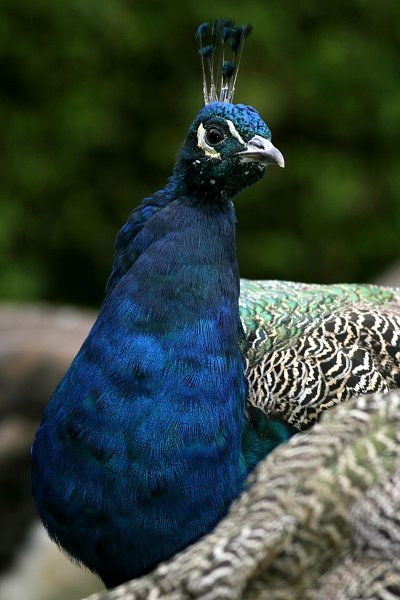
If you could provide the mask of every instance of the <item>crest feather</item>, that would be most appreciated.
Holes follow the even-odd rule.
[[[211,40],[204,44],[209,27],[209,23],[203,23],[197,28],[195,36],[199,44],[199,51],[202,67],[204,101],[206,105],[216,101],[223,102],[232,102],[235,90],[235,86],[240,62],[245,40],[252,30],[252,25],[235,26],[233,21],[229,19],[217,19],[211,25]],[[229,52],[229,58],[225,57],[226,52]]]

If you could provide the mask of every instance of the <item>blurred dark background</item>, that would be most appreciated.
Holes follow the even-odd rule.
[[[300,0],[247,0],[241,4],[217,0],[183,0],[172,2],[117,0],[2,0],[0,6],[0,303],[0,513],[0,572],[17,563],[8,580],[0,579],[0,600],[75,600],[85,594],[70,587],[79,578],[47,557],[46,537],[34,526],[35,511],[31,497],[29,448],[46,402],[92,323],[95,313],[52,308],[42,302],[96,307],[100,304],[111,265],[114,237],[134,206],[165,183],[187,129],[202,104],[201,75],[194,30],[204,20],[231,17],[238,23],[253,23],[254,31],[246,46],[237,85],[236,101],[254,105],[272,129],[274,142],[286,157],[286,170],[271,168],[264,180],[241,195],[236,204],[238,219],[238,252],[242,276],[323,282],[344,281],[373,281],[400,258],[400,0]],[[94,590],[92,580],[83,584]]]
[[[135,2],[128,0],[2,0],[0,7],[1,146],[0,199],[0,299],[63,302],[92,306],[100,304],[111,263],[114,236],[133,207],[144,197],[164,185],[191,120],[202,105],[201,79],[194,30],[201,21],[230,16],[238,23],[251,22],[255,29],[245,48],[235,101],[254,105],[272,129],[274,142],[286,157],[286,170],[272,169],[261,183],[242,194],[236,205],[238,217],[238,250],[242,277],[279,278],[321,282],[372,280],[400,255],[400,219],[400,3],[396,0],[337,0],[333,2],[276,0],[265,2],[247,0],[242,8],[223,1]]]

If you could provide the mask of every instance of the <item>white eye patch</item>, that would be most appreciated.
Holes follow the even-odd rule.
[[[232,121],[231,121],[227,119],[226,121],[228,125],[231,135],[237,139],[243,146],[246,146],[246,144],[235,127]]]
[[[206,141],[205,137],[206,135],[206,130],[201,122],[197,131],[197,141],[198,139],[197,145],[204,153],[207,156],[214,159],[221,159],[220,153],[213,147],[209,145]]]
[[[206,130],[201,122],[197,131],[197,145],[204,153],[207,156],[214,159],[221,159],[221,155],[216,148],[209,145],[206,140]],[[244,147],[246,144],[235,127],[232,121],[226,119],[227,124],[230,132],[232,136],[236,138]]]

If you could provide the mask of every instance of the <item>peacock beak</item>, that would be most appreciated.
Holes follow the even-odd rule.
[[[284,168],[285,164],[284,158],[282,154],[269,140],[258,135],[256,135],[250,139],[245,150],[237,153],[242,162],[257,162],[265,164],[275,164],[283,168]]]

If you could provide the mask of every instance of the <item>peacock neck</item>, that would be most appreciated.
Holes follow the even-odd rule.
[[[44,522],[66,549],[102,575],[109,587],[139,575],[211,530],[226,513],[231,502],[239,493],[249,469],[241,445],[247,388],[239,340],[243,335],[238,306],[239,278],[235,252],[235,215],[231,202],[217,204],[191,196],[180,196],[172,200],[143,221],[135,236],[126,247],[127,264],[108,292],[97,320],[65,378],[55,393],[47,418],[51,425],[40,428],[44,461],[58,461],[54,440],[68,450],[64,455],[72,466],[60,471],[58,463],[53,465],[56,480],[49,494],[42,499]],[[70,526],[77,514],[81,517],[86,510],[89,526],[82,531],[86,544],[78,549]],[[65,385],[74,390],[65,408]],[[106,543],[111,530],[114,544]]]
[[[138,236],[148,224],[149,220],[169,205],[175,206],[180,202],[197,206],[200,212],[205,215],[219,214],[222,219],[230,219],[230,213],[234,215],[233,205],[229,197],[219,193],[210,186],[206,194],[201,190],[189,190],[186,178],[182,173],[182,169],[176,166],[173,175],[169,179],[166,186],[143,200],[141,204],[133,210],[128,219],[119,232],[116,239],[112,271],[107,284],[107,295],[111,292],[120,280],[131,268],[142,251]]]
[[[241,439],[247,390],[241,346],[244,335],[239,313],[239,276],[235,247],[235,215],[232,202],[226,201],[218,205],[192,196],[179,196],[150,217],[133,241],[133,249],[137,258],[106,299],[89,343],[102,337],[104,327],[108,343],[103,345],[102,370],[112,364],[112,373],[106,378],[116,382],[118,393],[124,408],[124,428],[136,447],[136,430],[148,420],[146,431],[174,431],[174,438],[181,441],[173,445],[169,436],[158,436],[152,443],[153,466],[185,462],[188,478],[216,482],[220,474],[221,460],[227,465],[227,480],[221,483],[221,508],[237,494],[247,470],[241,451]],[[119,352],[118,366],[110,359]],[[207,468],[199,467],[205,455]]]
[[[214,313],[223,321],[224,329],[233,332],[232,345],[237,346],[238,334],[241,330],[238,302],[239,294],[239,276],[235,245],[235,215],[232,202],[227,200],[214,201],[200,197],[182,195],[170,201],[147,220],[130,244],[130,251],[135,260],[115,289],[115,293],[126,301],[127,297],[133,299],[136,308],[144,315],[138,324],[150,321],[157,326],[159,332],[175,331],[178,324],[187,326],[189,322],[212,319]]]

